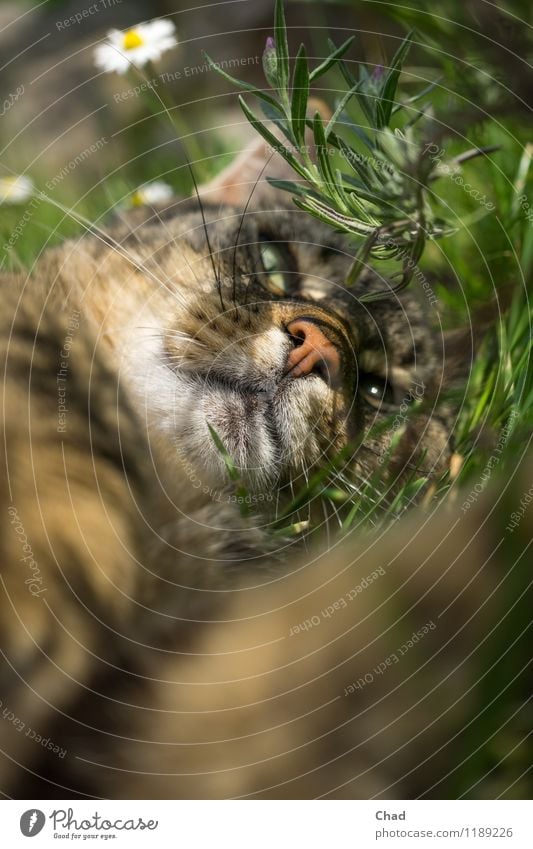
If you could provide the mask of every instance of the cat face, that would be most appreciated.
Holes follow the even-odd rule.
[[[143,295],[128,322],[128,341],[122,347],[123,367],[149,420],[149,432],[159,434],[168,442],[168,457],[176,456],[205,488],[223,487],[229,477],[219,439],[249,489],[264,491],[289,482],[303,485],[311,470],[326,457],[331,459],[350,443],[358,447],[349,460],[353,473],[370,474],[390,447],[391,430],[373,438],[365,437],[372,425],[426,398],[435,379],[436,351],[418,300],[393,298],[366,305],[357,299],[363,289],[383,289],[384,281],[369,273],[355,292],[343,284],[352,259],[346,240],[297,210],[256,208],[244,216],[237,207],[204,203],[203,214],[193,199],[160,213],[122,240],[123,246],[134,247],[153,280],[142,288]],[[444,425],[424,414],[404,446],[404,459],[412,468],[426,450],[426,468],[437,461],[446,441]]]
[[[77,276],[74,262],[92,263],[94,272],[83,297],[103,337],[112,345],[124,378],[147,425],[147,432],[171,469],[173,461],[189,471],[192,485],[212,492],[228,483],[228,457],[250,490],[266,492],[288,483],[302,487],[316,464],[345,450],[351,477],[366,476],[377,469],[400,431],[405,431],[398,453],[398,469],[439,468],[446,456],[447,424],[426,410],[407,423],[406,411],[414,404],[427,403],[439,379],[434,341],[418,299],[413,294],[366,303],[359,301],[362,291],[386,288],[386,283],[370,270],[354,290],[344,284],[353,257],[347,239],[287,204],[287,196],[261,195],[246,207],[249,185],[241,201],[225,188],[199,205],[197,198],[176,202],[164,210],[143,210],[112,232],[115,248],[102,252],[101,243],[86,242],[83,252],[73,250],[68,265],[70,282]],[[371,436],[370,428],[389,419],[395,413],[394,423]]]

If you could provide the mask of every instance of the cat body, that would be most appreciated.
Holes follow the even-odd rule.
[[[391,430],[366,438],[369,429],[408,399],[423,400],[419,414],[408,421],[385,487],[413,469],[429,476],[443,471],[450,457],[450,419],[431,407],[443,378],[443,360],[420,299],[410,294],[365,304],[358,295],[385,282],[369,271],[355,292],[343,285],[352,257],[344,239],[287,205],[266,183],[249,203],[252,183],[241,163],[237,185],[234,165],[203,192],[203,199],[178,200],[167,208],[139,211],[109,227],[44,253],[29,274],[3,276],[2,355],[5,373],[3,408],[5,483],[2,489],[2,661],[1,786],[5,795],[30,798],[94,797],[403,796],[434,792],[450,766],[446,746],[477,705],[468,684],[487,660],[466,651],[485,637],[495,611],[488,600],[499,578],[496,566],[473,580],[492,543],[469,556],[470,529],[448,515],[418,518],[375,539],[361,532],[325,551],[268,532],[270,521],[323,463],[347,451],[342,473],[356,484],[375,472],[390,446]],[[468,518],[476,525],[492,510],[492,494]],[[257,177],[257,145],[245,160]],[[451,540],[444,555],[436,542]]]

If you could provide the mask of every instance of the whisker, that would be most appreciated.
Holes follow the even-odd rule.
[[[220,278],[215,263],[206,220],[204,207],[199,190],[197,181],[192,164],[186,151],[182,143],[182,152],[193,183],[194,191],[199,207],[211,264],[216,283],[216,287],[219,295],[222,310],[225,311],[225,307],[222,295]],[[159,93],[154,87],[151,82],[143,71],[135,67],[134,63],[127,57],[130,67],[139,74],[162,107],[165,114],[168,118],[174,130],[177,130],[169,110],[163,99]],[[180,138],[178,134],[176,132],[177,137]]]
[[[183,334],[171,332],[166,335],[178,341],[183,341],[188,345],[192,345],[206,349],[207,347],[205,343],[201,341],[186,334]]]
[[[307,467],[306,467],[304,459],[302,458],[301,462],[302,470],[307,486],[309,486],[309,476]]]
[[[240,219],[239,226],[237,231],[233,253],[232,268],[232,299],[234,306],[237,306],[236,301],[236,257],[243,225],[250,204],[255,190],[272,159],[274,152],[272,153],[261,169],[255,181],[249,194]]]
[[[170,239],[194,277],[197,283],[201,283],[193,267],[184,253],[176,238],[168,229],[165,220],[161,218],[159,211],[156,207],[148,207],[156,214],[158,223],[163,227],[166,234],[170,236]],[[119,219],[123,225],[128,227],[128,232],[136,238],[138,244],[142,245],[144,244],[137,231],[142,224],[134,228],[131,227],[127,219],[126,215],[119,211],[118,215]],[[173,289],[172,294],[179,299],[181,295]],[[159,271],[162,271],[161,265],[155,259]],[[181,298],[181,305],[186,306],[186,300]],[[169,280],[168,275],[165,275],[168,283]]]
[[[35,196],[42,200],[47,201],[84,228],[86,232],[94,236],[101,242],[124,259],[133,267],[138,271],[146,275],[170,294],[174,296],[176,293],[167,286],[165,282],[151,271],[140,258],[136,257],[123,248],[122,244],[118,241],[109,233],[103,230],[84,216],[79,213],[75,212],[59,202],[49,197],[44,192],[38,192]]]

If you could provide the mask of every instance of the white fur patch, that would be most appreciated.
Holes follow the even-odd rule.
[[[228,483],[228,473],[223,457],[212,439],[208,424],[215,430],[244,480],[256,490],[270,487],[280,475],[294,469],[299,470],[318,455],[323,412],[332,392],[318,376],[301,379],[283,378],[283,370],[290,344],[283,330],[271,327],[267,331],[239,340],[220,339],[221,354],[212,358],[212,367],[202,374],[194,370],[194,342],[178,335],[174,341],[177,354],[170,369],[163,350],[163,329],[160,322],[147,308],[124,330],[124,342],[120,347],[122,360],[121,371],[150,434],[169,441],[167,456],[175,456],[177,465],[194,468],[194,477],[206,487],[221,487]],[[188,357],[180,368],[180,347]]]

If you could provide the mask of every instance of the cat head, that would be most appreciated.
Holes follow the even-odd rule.
[[[448,425],[430,409],[440,380],[436,342],[427,320],[423,297],[412,292],[367,303],[360,300],[361,293],[388,288],[375,270],[368,270],[354,289],[344,283],[354,255],[348,239],[295,208],[287,194],[272,188],[264,178],[273,173],[280,175],[279,164],[264,168],[269,154],[261,143],[253,146],[201,192],[201,198],[178,199],[166,207],[139,210],[111,232],[113,247],[103,254],[101,242],[85,242],[83,262],[93,263],[94,273],[84,296],[104,338],[113,346],[124,377],[148,426],[148,433],[161,447],[169,464],[176,460],[189,471],[192,484],[208,491],[220,488],[228,481],[228,462],[251,490],[266,492],[284,484],[303,485],[313,468],[345,451],[351,477],[367,476],[377,469],[401,433],[394,474],[407,469],[440,470],[447,457]],[[407,416],[412,405],[423,405],[417,417]]]

